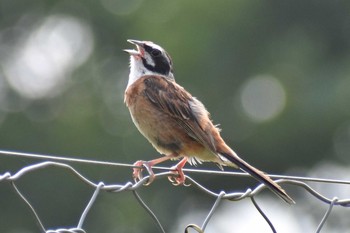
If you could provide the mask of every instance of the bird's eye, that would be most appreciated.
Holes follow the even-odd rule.
[[[159,50],[155,49],[151,51],[151,55],[155,57],[157,57],[161,55],[161,52]]]

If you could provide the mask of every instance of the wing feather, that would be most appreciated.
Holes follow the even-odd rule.
[[[209,117],[209,116],[203,105],[182,87],[172,81],[162,77],[154,76],[150,76],[144,80],[145,86],[144,94],[154,106],[155,106],[161,111],[171,116],[185,130],[188,135],[215,153],[216,153],[215,145],[210,133],[206,131],[205,126],[200,124],[198,109],[193,110],[193,105],[199,103],[203,110],[205,117]]]

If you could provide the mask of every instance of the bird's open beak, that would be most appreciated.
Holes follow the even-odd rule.
[[[130,49],[126,49],[122,51],[126,52],[132,56],[143,56],[144,52],[144,47],[143,49],[144,43],[142,41],[134,40],[130,39],[126,41],[132,44],[136,45],[137,49],[138,50]]]

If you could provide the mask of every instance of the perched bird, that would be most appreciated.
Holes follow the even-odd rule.
[[[139,131],[143,134],[159,153],[165,156],[149,161],[137,161],[134,165],[141,168],[134,168],[133,176],[137,180],[142,179],[142,168],[145,167],[148,171],[150,175],[149,184],[155,178],[151,167],[166,160],[183,158],[180,162],[170,169],[178,175],[170,180],[175,184],[184,184],[185,176],[182,169],[188,160],[191,163],[200,163],[203,161],[210,161],[216,163],[220,166],[229,166],[240,169],[248,173],[253,177],[267,186],[278,196],[288,203],[294,203],[293,199],[275,182],[268,176],[261,171],[253,167],[238,156],[224,141],[220,135],[220,131],[213,123],[208,112],[202,103],[188,92],[181,86],[175,82],[172,61],[169,55],[162,47],[149,41],[128,40],[129,43],[136,45],[137,50],[123,50],[130,55],[130,71],[128,83],[125,92],[125,102],[130,112],[133,121]]]

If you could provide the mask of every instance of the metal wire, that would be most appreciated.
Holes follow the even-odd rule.
[[[102,191],[117,193],[127,191],[132,191],[136,199],[154,221],[161,233],[166,232],[155,213],[151,210],[136,191],[148,183],[149,175],[137,182],[127,182],[124,184],[117,184],[105,185],[102,181],[95,183],[79,172],[71,165],[64,163],[52,161],[60,161],[76,163],[95,164],[106,166],[136,167],[130,164],[116,163],[92,160],[87,160],[63,157],[4,151],[0,151],[0,155],[4,156],[21,157],[28,157],[47,161],[37,163],[24,167],[13,174],[6,172],[0,175],[0,182],[7,182],[11,184],[15,192],[24,201],[31,211],[39,227],[39,231],[46,233],[85,233],[84,228],[84,222],[90,210],[94,205],[98,197]],[[42,222],[38,213],[25,196],[16,185],[16,182],[29,173],[42,169],[47,169],[51,167],[57,167],[68,171],[94,190],[93,195],[83,211],[76,227],[66,229],[62,228],[54,229],[46,229]],[[227,193],[222,191],[217,193],[205,187],[188,175],[186,175],[187,182],[204,193],[216,199],[216,200],[203,222],[201,227],[194,224],[188,224],[183,232],[188,233],[191,228],[199,233],[204,233],[206,228],[212,216],[217,210],[220,203],[224,200],[235,201],[239,201],[246,198],[250,198],[254,206],[270,227],[272,232],[276,232],[275,228],[271,221],[256,201],[255,198],[261,191],[267,188],[263,183],[253,189],[249,189],[244,192],[235,192]],[[275,178],[280,178],[277,182],[301,188],[308,192],[320,201],[325,203],[329,206],[318,226],[315,232],[319,233],[327,221],[334,206],[350,207],[350,199],[339,199],[335,197],[330,198],[326,197],[309,186],[304,181],[341,184],[350,184],[350,181],[344,180],[325,179],[305,177],[270,175]],[[241,176],[246,176],[246,173],[234,172],[223,172],[194,169],[183,169],[187,173],[193,173],[222,175]],[[165,170],[165,172],[161,172],[154,174],[158,179],[175,175],[168,168],[160,167],[154,169]]]

